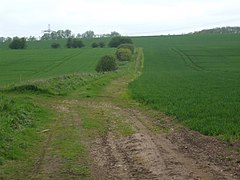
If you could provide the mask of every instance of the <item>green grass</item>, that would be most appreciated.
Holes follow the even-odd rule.
[[[105,104],[101,102],[93,102],[92,104],[84,105],[85,106],[80,106],[79,111],[81,113],[82,121],[82,125],[85,130],[85,136],[92,138],[103,137],[105,137],[109,132],[113,133],[116,137],[130,136],[136,132],[136,131],[129,122],[127,122],[124,116],[112,107],[108,107],[109,105],[110,104]]]
[[[145,60],[143,74],[129,86],[132,97],[154,108],[176,117],[176,119],[192,129],[196,130],[204,134],[217,136],[228,140],[240,137],[240,79],[240,35],[187,35],[183,36],[142,37],[133,39],[138,46],[144,47]]]
[[[61,164],[62,174],[66,175],[66,177],[70,177],[74,175],[80,176],[82,180],[90,175],[89,158],[88,160],[89,155],[86,146],[85,146],[83,130],[80,126],[76,125],[77,124],[79,120],[74,119],[74,120],[70,119],[73,117],[67,117],[65,116],[67,115],[62,112],[59,116],[57,121],[59,121],[59,123],[54,127],[55,129],[55,140],[53,144],[53,149],[54,149],[51,153],[53,156],[58,157],[62,160]],[[68,119],[68,123],[62,123]],[[70,121],[76,121],[75,123]]]
[[[90,82],[101,78],[103,74],[83,73],[75,73],[73,74],[65,75],[53,78],[42,80],[37,80],[25,82],[13,85],[14,86],[10,86],[6,89],[3,89],[2,92],[13,94],[24,94],[29,93],[27,94],[44,95],[52,96],[57,95],[67,95],[73,91],[80,87],[87,86]]]
[[[23,97],[13,97],[4,95],[0,95],[0,138],[1,136],[0,143],[0,164],[7,160],[15,160],[23,158],[26,150],[32,147],[33,143],[37,139],[37,135],[36,131],[42,124],[47,122],[49,114],[48,111],[43,108],[38,106],[31,98]]]

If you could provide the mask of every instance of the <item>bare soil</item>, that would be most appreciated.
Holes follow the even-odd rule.
[[[118,110],[118,113],[128,119],[137,130],[136,133],[129,137],[118,138],[113,136],[110,132],[105,136],[100,139],[97,139],[91,144],[90,149],[95,165],[94,164],[95,178],[98,179],[240,179],[240,169],[239,154],[233,151],[227,143],[221,142],[213,138],[204,136],[198,133],[182,128],[172,128],[171,132],[165,133],[154,133],[145,126],[146,122],[151,123],[156,120],[135,109],[116,107],[112,104],[107,106]]]

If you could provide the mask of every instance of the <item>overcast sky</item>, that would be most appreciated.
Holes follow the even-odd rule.
[[[109,33],[112,31],[116,31],[124,35],[149,35],[172,34],[178,34],[190,32],[208,28],[227,26],[240,26],[240,0],[1,0],[0,7],[0,36],[28,36],[32,35],[37,36],[42,36],[42,30],[46,30],[49,23],[52,30],[69,29],[76,33],[83,33],[88,30],[93,30],[96,34]]]

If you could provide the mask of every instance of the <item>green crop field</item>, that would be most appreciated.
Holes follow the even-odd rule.
[[[179,121],[187,126],[204,134],[218,136],[224,139],[240,138],[240,43],[240,35],[205,35],[164,36],[160,37],[141,37],[133,39],[136,45],[144,47],[145,60],[143,74],[137,80],[130,84],[130,92],[134,98],[157,109],[175,117]]]
[[[23,50],[14,50],[8,49],[3,44],[0,50],[0,85],[10,84],[22,81],[37,79],[45,78],[49,78],[61,75],[73,73],[90,72],[94,72],[97,63],[101,56],[114,53],[114,49],[108,48],[89,48],[90,41],[85,43],[89,46],[79,49],[66,49],[68,48],[52,49],[50,48],[52,41],[42,41],[38,42],[28,42],[28,48]],[[64,45],[64,42],[59,42]]]

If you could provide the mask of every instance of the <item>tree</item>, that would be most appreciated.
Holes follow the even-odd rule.
[[[84,45],[82,41],[80,39],[74,38],[72,43],[72,47],[75,48],[80,48],[84,47]]]
[[[132,44],[122,44],[117,47],[119,49],[123,48],[128,49],[132,52],[130,53],[134,53],[134,45]]]
[[[31,41],[37,41],[37,38],[33,36],[31,36],[26,40]]]
[[[2,37],[1,37],[0,38],[0,43],[6,42],[5,41],[6,38]]]
[[[82,34],[78,33],[76,37],[77,38],[82,38]]]
[[[51,40],[51,34],[47,33],[45,33],[41,38],[41,40]]]
[[[121,34],[115,31],[113,31],[112,33],[111,31],[110,37],[114,37],[121,36]]]
[[[14,49],[25,49],[26,47],[26,39],[24,38],[20,38],[17,37],[13,38],[13,39],[9,45],[9,48]]]
[[[99,47],[101,48],[105,47],[105,43],[101,41],[100,43],[99,41]]]
[[[84,47],[84,45],[82,41],[80,39],[76,38],[68,38],[66,45],[67,48],[80,48]]]
[[[64,39],[65,37],[65,31],[61,30],[59,30],[56,32],[57,38],[58,39]]]
[[[117,65],[115,57],[111,55],[106,55],[102,57],[98,63],[96,67],[96,71],[98,72],[102,72],[113,71],[117,69]]]
[[[73,36],[71,30],[70,30],[66,29],[68,30],[63,31],[65,30],[52,31],[51,33],[45,33],[41,38],[41,40],[54,40],[61,39],[72,38]]]
[[[66,46],[67,48],[71,48],[72,46],[72,44],[73,38],[68,38],[67,41]]]
[[[113,37],[110,41],[109,43],[109,47],[117,47],[122,44],[133,44],[132,40],[128,37],[124,37],[118,36],[117,37]]]
[[[99,47],[99,44],[95,42],[94,42],[91,44],[92,48],[96,48]]]
[[[125,48],[121,48],[116,51],[116,56],[119,61],[130,61],[132,56],[132,54],[130,50]]]
[[[65,29],[64,38],[68,38],[72,37],[72,33],[71,30],[67,29],[66,31]]]
[[[60,44],[58,43],[53,43],[52,42],[51,47],[55,49],[60,48]]]
[[[94,38],[95,37],[94,33],[95,32],[90,30],[88,31],[87,31],[84,33],[82,35],[83,38]]]
[[[57,40],[58,39],[58,35],[56,31],[52,31],[50,35],[51,36],[51,40]]]

